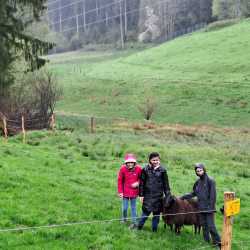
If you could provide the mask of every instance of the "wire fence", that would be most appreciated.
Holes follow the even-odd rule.
[[[2,131],[3,132],[3,136],[7,139],[9,135],[15,135],[21,132],[22,132],[23,136],[23,141],[25,141],[26,133],[27,130],[36,130],[47,129],[49,128],[54,129],[55,125],[54,120],[54,114],[48,114],[44,115],[38,114],[26,117],[26,116],[18,114],[19,115],[14,115],[12,114],[11,118],[9,118],[5,115],[1,113],[0,114],[0,132]]]
[[[33,119],[24,119],[23,124],[21,118],[15,119],[6,119],[4,122],[3,117],[0,117],[0,129],[4,130],[6,128],[9,135],[14,135],[19,133],[23,130],[31,130],[50,129],[67,130],[71,131],[78,130],[82,130],[87,133],[95,133],[113,131],[111,132],[120,131],[142,132],[145,131],[164,131],[167,133],[174,132],[183,136],[198,136],[208,132],[208,131],[216,133],[222,133],[230,131],[235,134],[244,134],[250,130],[247,128],[239,128],[223,127],[223,128],[211,126],[190,126],[182,124],[171,124],[147,120],[145,120],[145,115],[138,110],[138,118],[134,119],[123,117],[102,116],[68,112],[59,112],[54,113],[53,117],[40,117]]]
[[[100,224],[105,223],[120,222],[124,219],[120,218],[111,218],[113,219],[95,220],[88,220],[76,222],[72,222],[60,224],[46,225],[41,226],[25,227],[21,227],[4,229],[0,229],[0,233],[3,232],[14,232],[32,230],[36,230],[50,228],[50,229],[55,228],[65,227],[72,226],[82,225],[89,224]],[[166,213],[159,215],[154,215],[154,217],[169,216],[174,216],[183,215],[194,214],[209,213],[213,213],[216,211],[214,210],[202,210],[200,211],[183,212],[179,213]],[[148,217],[150,216],[136,216],[138,217],[133,217],[133,219],[149,218]],[[132,220],[132,218],[127,218],[129,219],[127,220]]]
[[[118,125],[122,123],[129,123],[129,120],[125,118],[106,117],[98,116],[93,116],[81,114],[69,113],[65,113],[57,112],[56,115],[56,128],[60,130],[68,130],[81,129],[87,132],[95,133],[98,130],[102,130],[100,129],[105,128],[107,129],[112,127],[113,126]]]
[[[64,223],[60,224],[44,225],[40,226],[24,227],[8,228],[4,229],[0,229],[0,233],[12,233],[17,232],[34,231],[48,229],[52,229],[69,227],[87,225],[102,224],[118,222],[120,222],[124,219],[118,218],[111,218],[113,219],[95,220],[87,220],[75,222]],[[204,211],[189,212],[179,213],[167,213],[160,215],[154,215],[154,217],[159,216],[174,216],[183,215],[194,214],[198,214],[206,212],[207,213],[214,212],[214,210],[208,210]],[[212,246],[205,243],[202,243],[202,245],[197,247],[184,246],[178,249],[187,250],[199,250],[212,248]],[[247,247],[250,242],[250,241],[232,241],[232,245],[233,247],[238,246],[240,250],[248,249]],[[135,219],[140,219],[146,217],[150,217],[148,216],[139,216]],[[132,220],[132,218],[128,218],[128,220]]]

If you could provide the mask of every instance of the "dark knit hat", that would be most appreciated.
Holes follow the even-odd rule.
[[[154,152],[150,153],[148,158],[149,160],[149,162],[152,158],[159,157],[160,159],[160,154],[157,152]]]
[[[206,170],[205,165],[202,163],[197,163],[195,164],[194,165],[194,169],[197,170],[195,169],[200,168],[204,170],[205,173]]]

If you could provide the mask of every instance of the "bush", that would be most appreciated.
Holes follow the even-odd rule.
[[[150,120],[152,116],[156,109],[156,104],[155,100],[151,97],[146,97],[146,98],[144,102],[145,103],[140,104],[138,107],[139,110],[143,115],[146,120]]]
[[[7,117],[14,120],[19,119],[23,114],[26,119],[33,119],[41,116],[44,122],[49,119],[54,110],[56,102],[62,93],[62,90],[59,88],[55,78],[51,73],[45,70],[33,72],[20,76],[19,80],[12,86],[8,90],[5,94],[1,99],[0,111]]]

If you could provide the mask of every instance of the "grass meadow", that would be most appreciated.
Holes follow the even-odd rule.
[[[157,122],[168,123],[197,124],[207,124],[219,126],[235,126],[246,127],[250,125],[250,106],[249,102],[250,90],[250,73],[249,69],[250,53],[250,21],[246,20],[225,28],[209,32],[203,31],[181,37],[156,47],[142,51],[129,51],[84,52],[72,52],[52,57],[49,67],[55,74],[64,89],[64,95],[58,104],[57,110],[61,112],[73,112],[87,115],[111,117],[122,117],[132,120],[140,120],[144,118],[138,108],[149,99],[155,102],[156,110],[151,118]]]
[[[162,163],[167,167],[172,193],[177,196],[190,191],[196,178],[193,168],[194,162],[205,162],[209,175],[215,178],[218,192],[217,209],[223,205],[223,191],[235,191],[237,197],[241,198],[241,213],[234,218],[232,250],[250,250],[250,193],[249,189],[250,177],[250,102],[250,73],[249,69],[250,53],[250,20],[245,20],[229,27],[208,32],[204,30],[143,51],[134,50],[97,52],[74,52],[50,56],[49,69],[53,71],[65,91],[56,108],[57,116],[57,131],[35,131],[27,133],[27,142],[23,145],[21,135],[9,138],[7,142],[0,137],[0,249],[37,250],[59,250],[63,249],[96,250],[157,250],[161,249],[176,250],[214,249],[204,242],[201,235],[194,235],[192,228],[186,226],[179,237],[164,227],[162,221],[156,234],[152,234],[149,220],[142,231],[130,230],[128,226],[119,223],[121,203],[116,193],[116,177],[126,152],[136,153],[139,164],[144,165],[150,152],[157,151],[161,153]],[[3,229],[83,222],[92,222],[87,224],[35,230],[22,230],[18,232],[4,232]],[[150,122],[146,122],[138,108],[150,97],[156,104],[156,109]],[[89,116],[97,117],[95,132],[91,134],[89,130]],[[216,223],[221,233],[223,216],[218,212],[216,216]],[[141,208],[138,201],[138,215]],[[110,222],[104,220],[116,219]]]
[[[120,201],[116,194],[116,182],[117,172],[126,152],[133,152],[137,155],[139,163],[143,165],[149,152],[158,150],[161,154],[163,165],[167,166],[172,193],[180,195],[191,190],[195,177],[192,164],[200,160],[207,165],[208,173],[216,179],[218,195],[217,209],[223,204],[223,191],[236,191],[236,196],[241,198],[241,213],[235,217],[233,232],[233,249],[249,249],[250,210],[249,189],[250,172],[248,168],[250,162],[249,149],[250,134],[245,131],[221,131],[206,133],[201,131],[195,133],[192,137],[175,131],[163,131],[155,129],[150,129],[129,131],[116,129],[108,133],[99,132],[92,134],[81,132],[58,131],[53,133],[44,131],[29,133],[27,144],[23,145],[21,141],[21,135],[10,139],[7,143],[2,141],[0,150],[1,198],[0,202],[1,212],[0,228],[28,227],[84,221],[98,221],[120,218]],[[211,249],[202,239],[201,235],[194,235],[193,231],[190,226],[184,228],[181,236],[177,236],[168,229],[163,229],[163,223],[160,224],[159,231],[152,235],[150,222],[146,223],[144,230],[139,232],[129,230],[127,226],[121,224],[116,221],[47,229],[13,232],[1,232],[0,249],[163,249],[194,249],[204,247]],[[221,232],[223,217],[217,212],[217,226]],[[140,205],[138,201],[138,211],[140,214]]]

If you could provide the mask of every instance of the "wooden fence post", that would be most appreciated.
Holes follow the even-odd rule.
[[[7,124],[6,117],[3,117],[3,121],[4,131],[4,136],[6,140],[8,139],[8,135]]]
[[[232,232],[233,216],[227,216],[225,210],[226,212],[227,206],[227,202],[235,199],[235,193],[233,192],[224,192],[224,218],[222,234],[222,245],[221,250],[231,250],[232,240]]]
[[[91,128],[90,129],[91,133],[95,133],[95,118],[93,117],[91,117]]]
[[[54,112],[51,116],[51,120],[50,125],[51,129],[54,131],[56,126],[55,119],[55,115]]]
[[[22,116],[22,129],[23,139],[23,143],[27,142],[26,141],[26,134],[25,127],[24,116]]]

